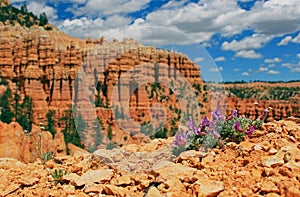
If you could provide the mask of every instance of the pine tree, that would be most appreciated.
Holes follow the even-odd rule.
[[[55,111],[54,110],[50,110],[46,115],[47,121],[46,130],[48,131],[52,134],[52,138],[54,138],[56,132],[55,129],[55,121],[53,117],[53,116],[55,113]]]
[[[24,130],[31,131],[32,127],[33,119],[33,105],[32,98],[26,95],[21,105],[21,111],[19,115],[16,120],[22,127]]]
[[[78,130],[81,131],[83,131],[84,130],[86,126],[85,123],[82,118],[81,114],[80,114],[75,117],[73,115],[71,105],[69,109],[64,111],[64,115],[59,121],[63,123],[65,126],[65,128],[61,131],[63,132],[66,145],[69,143],[71,143],[79,147],[84,148],[84,146],[81,142],[80,135],[79,137]],[[77,124],[78,127],[76,129],[75,119]],[[67,148],[67,153],[69,153],[69,151]]]
[[[103,127],[102,121],[98,116],[93,122],[92,127],[95,132],[94,139],[94,145],[91,147],[89,149],[90,152],[94,152],[97,148],[97,147],[103,143],[103,134],[102,136],[101,131]]]
[[[48,20],[47,16],[45,12],[44,12],[40,14],[39,22],[39,26],[43,26],[47,24],[48,24]]]
[[[8,86],[6,90],[0,98],[0,102],[1,112],[0,119],[1,121],[9,124],[12,120],[13,116],[13,111],[12,113],[10,106],[11,108],[11,103],[12,95],[11,90]]]

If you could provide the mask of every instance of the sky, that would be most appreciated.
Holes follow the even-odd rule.
[[[242,80],[247,81],[261,80],[268,81],[279,81],[300,80],[300,0],[169,0],[45,0],[11,0],[12,5],[18,7],[26,3],[28,10],[38,15],[43,12],[47,14],[49,21],[59,29],[69,35],[81,38],[99,38],[103,36],[107,39],[129,37],[139,41],[143,44],[187,54],[190,59],[200,65],[202,77],[207,81],[238,81]]]

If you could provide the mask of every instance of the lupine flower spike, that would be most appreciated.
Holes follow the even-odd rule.
[[[182,129],[179,134],[174,137],[175,138],[173,142],[173,145],[176,146],[181,146],[181,147],[186,145],[187,137],[187,133],[186,135]]]
[[[232,119],[237,117],[238,115],[238,111],[237,110],[233,110],[232,114],[230,114],[232,115],[228,117],[227,120],[232,120]]]
[[[246,134],[249,136],[251,136],[254,131],[255,131],[255,128],[252,124],[249,129],[249,130],[246,131]]]

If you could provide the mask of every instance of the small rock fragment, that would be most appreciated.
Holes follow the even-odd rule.
[[[278,166],[280,166],[284,164],[284,160],[280,158],[278,158],[274,156],[264,156],[266,157],[262,157],[261,160],[262,165],[266,167],[270,167],[274,168]]]
[[[16,184],[14,183],[12,184],[5,190],[1,193],[0,192],[0,196],[4,197],[7,196],[7,195],[12,193],[19,189],[21,185],[20,184]]]
[[[144,196],[147,197],[161,197],[161,195],[159,191],[156,187],[150,187],[146,195]]]
[[[202,196],[211,197],[217,196],[218,194],[224,190],[224,186],[222,182],[218,181],[214,181],[206,180],[208,181],[201,180],[200,182],[196,182],[197,184],[200,183],[199,193],[198,196]]]
[[[64,191],[68,194],[75,194],[75,187],[72,185],[64,185],[62,186]]]
[[[21,179],[20,179],[19,183],[24,186],[31,186],[39,182],[39,179],[38,178],[30,177],[26,177]]]

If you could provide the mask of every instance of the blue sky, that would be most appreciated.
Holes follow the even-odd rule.
[[[293,80],[300,80],[300,0],[182,0],[178,1],[156,0],[27,0],[11,0],[12,4],[17,7],[25,3],[30,11],[38,15],[45,11],[50,22],[66,33],[75,37],[86,38],[97,38],[104,36],[108,39],[114,38],[131,37],[147,45],[165,48],[187,54],[190,58],[201,66],[201,72],[206,81],[218,79],[229,81],[243,80],[247,81],[254,80],[284,81]]]

